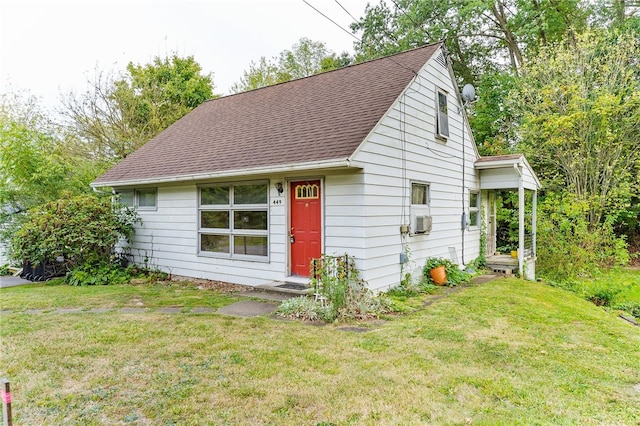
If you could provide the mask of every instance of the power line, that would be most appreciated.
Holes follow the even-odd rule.
[[[355,39],[360,42],[360,39],[352,33],[344,28],[312,5],[306,0],[303,0],[303,2],[313,9],[318,13],[324,17],[335,25],[343,31],[345,32]]]
[[[354,22],[356,22],[358,21],[343,5],[337,0],[334,1],[349,15]]]
[[[362,40],[338,24],[332,19],[312,5],[306,0],[302,1],[315,11],[325,18],[331,22],[343,31],[347,33],[354,38],[360,43],[362,43]],[[407,65],[395,59],[390,56],[386,56],[378,59],[387,59],[399,66],[408,70],[412,72],[416,76],[418,76],[418,72],[413,69]],[[397,39],[391,35],[385,30],[385,33],[393,38],[397,43]]]

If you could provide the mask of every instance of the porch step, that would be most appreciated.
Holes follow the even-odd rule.
[[[490,266],[490,267],[493,271],[495,273],[503,275],[513,275],[513,268],[511,268],[507,266]]]
[[[270,283],[259,285],[254,288],[259,289],[267,292],[274,293],[285,294],[289,296],[293,296],[298,295],[302,296],[311,295],[313,292],[313,288],[308,286],[304,284],[293,282],[288,282],[276,281]]]

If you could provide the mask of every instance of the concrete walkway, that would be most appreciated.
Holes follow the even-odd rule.
[[[34,283],[30,281],[19,277],[13,276],[0,276],[0,288],[4,288],[11,287],[28,284],[32,284]]]

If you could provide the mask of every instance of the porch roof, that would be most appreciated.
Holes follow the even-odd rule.
[[[480,183],[481,189],[519,189],[521,184],[525,189],[537,190],[542,187],[535,173],[527,161],[523,154],[511,154],[509,155],[482,157],[475,161],[475,168],[480,171]]]

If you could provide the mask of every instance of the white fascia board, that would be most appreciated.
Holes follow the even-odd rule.
[[[518,165],[522,163],[522,158],[517,159],[513,159],[499,160],[483,162],[476,162],[474,165],[475,168],[480,170],[485,169],[509,168],[513,168],[515,164]]]
[[[121,187],[151,185],[157,185],[167,183],[174,183],[200,181],[224,178],[236,178],[242,176],[247,176],[264,175],[324,169],[354,168],[361,169],[365,167],[348,159],[343,160],[331,160],[302,163],[281,166],[231,170],[219,172],[159,177],[160,178],[124,180],[101,182],[97,183],[93,182],[89,185],[93,188],[110,187]]]

